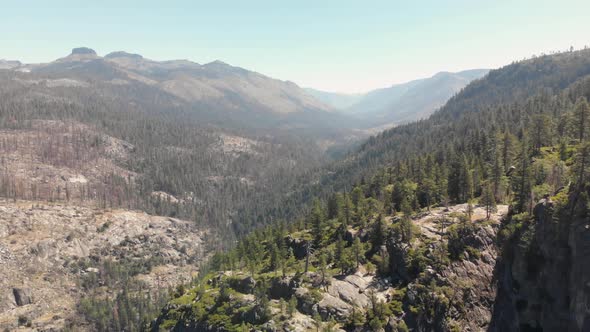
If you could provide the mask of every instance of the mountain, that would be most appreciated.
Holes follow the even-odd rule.
[[[364,94],[354,95],[348,95],[336,94],[307,89],[309,93],[343,113],[352,115],[360,122],[359,126],[370,127],[390,126],[426,118],[445,103],[450,98],[471,82],[484,76],[490,70],[484,69],[474,69],[455,73],[441,72],[429,78],[420,79],[401,84],[394,85],[390,87],[374,90]]]
[[[9,69],[16,68],[22,66],[22,64],[20,61],[16,61],[6,60],[0,59],[0,70],[3,69]]]
[[[304,108],[309,95],[299,87],[289,93],[290,104],[270,87],[272,99],[281,100],[282,110],[260,109],[259,91],[249,84],[272,84],[288,89],[291,83],[251,77],[254,73],[219,62],[202,65],[183,60],[155,61],[121,51],[102,57],[90,49],[80,47],[67,56],[47,64],[23,65],[0,70],[0,248],[0,292],[0,325],[8,329],[228,331],[258,330],[435,331],[587,331],[590,272],[586,263],[589,250],[588,221],[590,202],[589,147],[590,50],[549,55],[512,63],[468,84],[428,118],[401,125],[372,137],[336,161],[328,161],[320,145],[334,133],[325,129],[328,124],[339,128],[337,111]],[[403,96],[426,82],[421,79],[398,95]]]
[[[158,90],[158,94],[165,96],[171,106],[191,109],[205,121],[225,125],[268,128],[278,126],[287,128],[308,127],[335,127],[346,122],[345,116],[333,113],[332,108],[312,97],[294,83],[271,78],[258,73],[217,61],[201,65],[187,60],[154,61],[137,54],[133,54],[121,51],[111,53],[102,58],[91,48],[81,47],[72,50],[71,54],[49,63],[32,65],[2,63],[3,68],[30,72],[33,79],[67,80],[81,88],[111,90],[126,87],[137,91]]]
[[[325,104],[330,106],[338,110],[345,110],[347,109],[362,99],[365,94],[360,93],[358,94],[348,94],[322,91],[311,88],[305,88],[305,91],[312,96],[319,100]]]
[[[351,181],[360,181],[373,168],[423,153],[431,153],[438,148],[444,148],[469,132],[475,136],[474,128],[489,127],[493,123],[483,120],[492,115],[491,108],[503,112],[517,109],[531,97],[564,90],[590,75],[590,50],[583,50],[575,52],[544,56],[514,63],[489,72],[486,76],[469,84],[427,119],[399,126],[382,132],[369,139],[358,149],[342,160],[332,164],[331,169],[322,183],[339,183],[343,185]],[[502,120],[501,127],[508,126],[516,132],[520,131],[522,114],[518,114],[510,121]],[[468,146],[468,139],[463,144]],[[462,120],[469,121],[465,125]]]
[[[145,78],[147,82],[158,86],[162,89],[188,102],[213,102],[226,103],[226,107],[238,109],[244,105],[274,113],[283,114],[310,111],[330,111],[330,108],[305,94],[303,90],[293,83],[272,79],[261,74],[238,67],[232,66],[220,61],[216,61],[202,65],[188,61],[169,61],[159,62],[146,59],[138,55],[133,55],[123,52],[116,52],[107,55],[105,58],[107,62],[115,64],[124,70]]]

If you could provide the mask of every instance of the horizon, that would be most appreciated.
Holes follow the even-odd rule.
[[[200,2],[176,1],[170,7],[154,2],[127,2],[123,5],[111,0],[85,8],[72,1],[58,1],[49,5],[38,0],[23,4],[11,3],[0,15],[0,29],[12,32],[3,37],[0,59],[18,60],[24,63],[49,62],[67,55],[68,50],[77,47],[90,47],[102,56],[115,51],[135,53],[156,61],[184,59],[200,63],[207,63],[217,60],[285,81],[291,81],[302,87],[333,93],[358,94],[435,75],[440,72],[457,72],[473,69],[494,69],[537,55],[564,51],[570,48],[581,49],[590,44],[585,32],[590,30],[590,22],[584,15],[590,8],[590,3],[576,0],[561,2],[523,0],[516,3],[506,1],[490,4],[476,4],[463,0],[443,4],[427,0],[425,4],[407,4],[379,1],[368,6],[356,3],[328,2],[319,5],[306,1],[295,4],[278,4],[266,1],[257,1],[247,4],[228,1],[218,4]]]

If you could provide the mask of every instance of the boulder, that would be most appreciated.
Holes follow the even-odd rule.
[[[250,276],[247,276],[240,279],[241,278],[231,278],[230,281],[230,287],[241,293],[248,294],[252,294],[256,286],[256,280]]]
[[[350,244],[352,244],[357,235],[358,231],[348,228],[350,229],[347,229],[344,235],[343,240],[349,243]]]
[[[368,296],[358,291],[361,290],[354,285],[346,281],[338,280],[334,279],[328,289],[328,293],[332,296],[336,297],[344,301],[349,304],[362,307],[368,307],[370,300]]]
[[[274,332],[278,331],[276,324],[274,320],[270,320],[261,326],[261,330],[265,332]]]
[[[295,258],[298,259],[302,259],[306,256],[307,250],[307,241],[302,239],[296,238],[291,237],[293,236],[289,236],[286,238],[286,242],[292,251]]]
[[[288,277],[281,277],[272,279],[269,289],[269,297],[272,299],[289,299],[293,294],[294,283],[292,279]]]
[[[32,303],[32,299],[31,290],[28,288],[13,288],[13,293],[17,306],[22,306],[27,305]]]
[[[370,240],[371,232],[370,228],[367,227],[362,229],[357,232],[356,236],[358,236],[361,242],[365,243],[369,241]]]
[[[312,316],[317,312],[317,306],[315,302],[308,289],[304,287],[300,287],[295,289],[294,295],[297,300],[297,308],[301,313]]]
[[[353,306],[336,297],[329,294],[325,294],[322,300],[318,303],[317,308],[318,312],[324,321],[332,318],[337,321],[342,322],[347,321],[349,316],[353,310]]]
[[[396,317],[390,317],[384,328],[385,332],[397,332],[398,330],[398,324],[396,319],[394,318]]]

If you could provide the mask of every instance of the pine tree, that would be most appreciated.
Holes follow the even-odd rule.
[[[324,286],[327,280],[327,259],[325,253],[321,252],[318,258],[318,270],[320,273],[322,277],[322,278],[321,282]]]
[[[517,196],[517,211],[521,212],[525,212],[527,208],[527,202],[529,201],[532,184],[531,183],[531,164],[527,133],[523,132],[521,144],[521,150],[518,158],[519,160],[516,174],[513,175],[513,182]]]
[[[335,258],[336,264],[339,267],[342,274],[346,273],[350,269],[352,264],[351,265],[350,257],[349,253],[345,246],[345,242],[340,235],[336,242]]]
[[[371,244],[373,252],[377,252],[384,243],[387,230],[384,220],[383,216],[379,215],[373,225],[371,236]]]
[[[294,315],[297,309],[297,299],[295,296],[291,296],[291,297],[288,302],[287,307],[287,313],[289,318],[292,318]]]
[[[324,213],[320,201],[318,199],[314,200],[311,216],[312,232],[314,239],[314,246],[319,248],[321,246],[323,238],[324,224],[325,220]]]
[[[584,142],[586,139],[588,134],[587,134],[590,121],[590,105],[585,97],[580,97],[576,102],[574,109],[573,117],[574,125],[579,142]]]
[[[496,208],[496,203],[493,191],[492,186],[491,184],[486,184],[488,185],[485,185],[483,193],[481,199],[481,203],[485,206],[486,212],[486,219],[490,220],[491,214],[491,213],[495,212]]]
[[[357,269],[359,268],[362,251],[362,244],[359,237],[355,237],[354,241],[353,242],[352,248],[355,260],[356,268]]]

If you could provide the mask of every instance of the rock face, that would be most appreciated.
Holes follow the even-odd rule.
[[[307,241],[289,236],[288,238],[287,236],[286,242],[289,247],[292,251],[295,258],[297,259],[301,259],[305,257],[307,252]]]
[[[568,210],[557,217],[551,202],[545,199],[537,204],[534,210],[535,219],[523,225],[522,229],[513,236],[513,240],[506,248],[502,259],[499,263],[498,276],[499,287],[490,331],[557,331],[564,330],[576,332],[590,331],[590,265],[587,260],[590,255],[590,223],[586,217],[578,215],[574,210],[573,218]]]
[[[32,302],[31,290],[28,288],[13,288],[13,293],[15,301],[17,306],[23,306],[29,304],[33,303]]]
[[[292,279],[288,277],[282,278],[275,278],[271,280],[269,291],[269,297],[273,299],[290,298],[293,293],[295,283]]]
[[[318,311],[322,318],[322,319],[326,320],[330,318],[334,318],[338,321],[345,321],[349,314],[352,312],[353,306],[349,304],[337,297],[333,296],[329,294],[325,294],[322,300],[318,304]]]
[[[250,276],[247,276],[240,279],[237,279],[233,286],[235,289],[242,293],[248,294],[252,294],[253,293],[256,286],[256,280]]]

